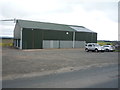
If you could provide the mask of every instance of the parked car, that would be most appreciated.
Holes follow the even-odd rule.
[[[104,50],[109,52],[110,51],[115,51],[115,47],[112,45],[105,45],[103,47],[106,49]]]
[[[87,43],[85,47],[85,51],[87,52],[91,51],[100,52],[98,51],[104,52],[105,51],[104,47],[99,45],[100,44],[94,43]]]

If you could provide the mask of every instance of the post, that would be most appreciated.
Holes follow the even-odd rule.
[[[32,49],[35,48],[34,45],[34,29],[32,29]]]
[[[20,37],[21,37],[20,40],[20,49],[22,49],[22,43],[23,45],[22,38],[22,32],[23,28],[21,28],[20,33],[21,34]]]
[[[75,46],[75,30],[73,33],[73,49]]]
[[[93,31],[91,34],[91,43],[93,43]]]

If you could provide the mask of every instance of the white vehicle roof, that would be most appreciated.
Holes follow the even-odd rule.
[[[103,45],[106,46],[114,46],[112,45]]]
[[[88,46],[90,44],[99,45],[98,43],[87,43]]]

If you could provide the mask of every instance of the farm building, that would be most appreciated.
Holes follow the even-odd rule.
[[[90,42],[94,43],[97,42],[97,33],[90,30],[82,26],[72,25],[57,24],[53,23],[40,22],[24,20],[16,20],[16,24],[14,30],[14,46],[20,49],[35,49],[52,48],[79,48],[84,47],[85,43],[90,43]]]

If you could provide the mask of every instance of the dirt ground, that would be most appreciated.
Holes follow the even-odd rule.
[[[46,74],[51,73],[56,73],[60,72],[76,70],[79,69],[92,66],[99,66],[111,64],[117,64],[118,62],[118,53],[116,52],[97,52],[99,53],[93,52],[85,52],[83,48],[75,49],[37,49],[21,50],[13,48],[7,47],[3,47],[2,50],[2,75],[3,79],[13,79],[23,77],[28,77],[33,76]]]

